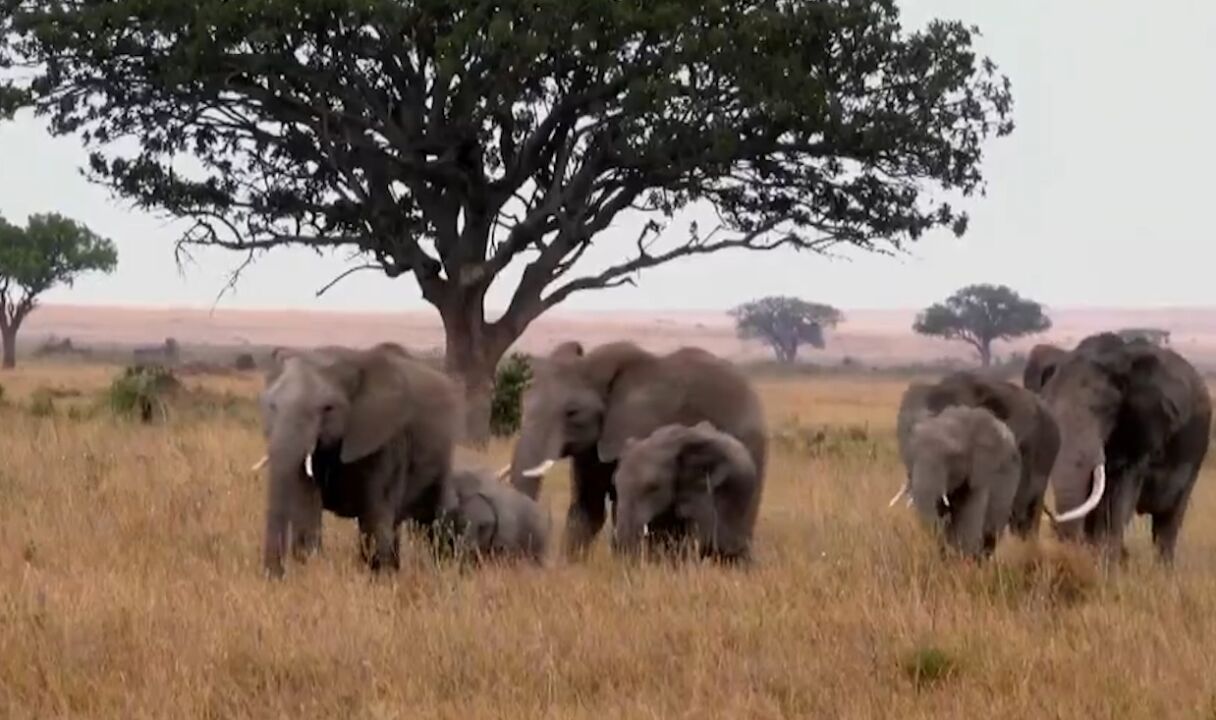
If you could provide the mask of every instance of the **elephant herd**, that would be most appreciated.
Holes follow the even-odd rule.
[[[701,557],[747,563],[764,485],[768,434],[758,393],[742,372],[730,362],[695,347],[657,356],[625,341],[588,348],[568,341],[533,363],[533,378],[524,396],[521,430],[509,465],[496,472],[484,467],[459,467],[452,457],[462,420],[458,393],[450,378],[390,342],[366,349],[275,350],[260,400],[267,453],[255,467],[269,473],[263,564],[270,576],[282,576],[288,555],[301,561],[320,548],[322,511],[357,520],[362,558],[373,571],[398,568],[400,527],[407,521],[422,527],[431,542],[487,556],[543,561],[549,544],[550,520],[537,504],[546,472],[560,459],[569,459],[572,482],[562,550],[571,561],[583,557],[610,517],[613,552],[630,557],[649,547],[693,547]],[[904,497],[948,545],[970,556],[988,556],[1005,530],[1026,538],[1036,533],[1045,514],[1063,539],[1085,539],[1122,558],[1122,532],[1134,512],[1151,515],[1154,541],[1161,559],[1171,561],[1183,516],[1207,449],[1211,408],[1206,385],[1189,363],[1169,349],[1104,333],[1088,337],[1071,351],[1041,344],[1031,353],[1021,386],[967,371],[949,375],[934,383],[911,383],[897,414],[898,443],[907,478],[891,505]],[[1047,487],[1054,489],[1056,513],[1045,508]]]
[[[1072,351],[1040,344],[1030,353],[1021,386],[967,372],[954,373],[933,384],[913,383],[904,394],[897,421],[900,453],[907,470],[907,481],[890,504],[905,496],[927,523],[942,529],[945,542],[968,555],[990,555],[1004,529],[1023,537],[1035,534],[1044,513],[1061,539],[1083,541],[1098,547],[1107,561],[1126,558],[1122,534],[1135,513],[1150,516],[1157,557],[1168,565],[1173,560],[1178,534],[1210,442],[1211,401],[1205,382],[1192,365],[1176,353],[1143,340],[1127,341],[1110,332],[1085,337]],[[1053,488],[1056,513],[1045,508],[1047,487]]]

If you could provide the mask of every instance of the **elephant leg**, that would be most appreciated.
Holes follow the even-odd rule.
[[[1128,558],[1124,543],[1124,532],[1134,513],[1144,478],[1142,472],[1133,470],[1125,473],[1113,483],[1107,499],[1095,509],[1094,540],[1098,546],[1105,563],[1122,563]]]
[[[613,494],[612,476],[616,466],[601,463],[592,455],[573,457],[573,482],[571,503],[568,510],[564,538],[564,552],[568,560],[579,560],[584,558],[592,541],[603,526],[608,514],[607,501]]]
[[[984,545],[985,520],[987,515],[989,491],[985,488],[976,488],[967,497],[960,507],[954,510],[947,523],[946,532],[947,542],[965,555],[974,557],[982,554]]]
[[[1022,539],[1030,539],[1038,535],[1043,513],[1044,496],[1048,483],[1048,477],[1036,472],[1029,467],[1029,462],[1024,460],[1022,478],[1009,521],[1009,528],[1014,535]]]
[[[395,570],[399,569],[399,530],[392,514],[385,509],[379,508],[371,512],[361,515],[358,520],[362,558],[372,571]]]
[[[601,490],[597,492],[585,485],[576,488],[568,510],[565,531],[565,553],[568,559],[577,560],[584,558],[593,539],[603,526],[607,517],[606,494]]]
[[[1172,566],[1177,538],[1188,507],[1191,493],[1199,471],[1198,467],[1187,465],[1174,471],[1167,480],[1167,484],[1179,476],[1183,477],[1184,485],[1176,501],[1163,511],[1152,513],[1152,536],[1158,559],[1167,566]]]

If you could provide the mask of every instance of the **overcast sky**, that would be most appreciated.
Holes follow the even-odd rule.
[[[1216,1],[1197,0],[903,0],[907,25],[918,26],[931,17],[957,18],[981,27],[980,47],[1012,79],[1017,129],[1013,135],[990,143],[985,166],[989,196],[970,200],[971,230],[961,241],[943,232],[914,246],[911,257],[894,259],[848,251],[849,260],[831,260],[807,254],[737,252],[697,259],[645,272],[635,287],[575,296],[565,308],[719,309],[764,294],[792,294],[849,308],[921,307],[970,282],[1003,282],[1053,307],[1215,305],[1216,251],[1211,241],[1216,155]],[[32,212],[59,211],[116,240],[121,258],[116,275],[83,279],[72,291],[55,290],[47,300],[95,304],[210,306],[240,258],[225,252],[200,253],[182,275],[172,258],[177,226],[127,209],[78,175],[84,154],[75,138],[50,139],[38,121],[24,115],[14,123],[0,124],[0,215],[20,223]],[[353,276],[318,300],[313,293],[347,265],[343,256],[319,257],[304,251],[278,251],[263,257],[219,307],[366,309],[424,308],[412,279],[389,280],[370,272]],[[602,235],[589,268],[619,256],[613,246],[629,248],[634,236],[627,224]],[[513,285],[513,276],[496,285],[490,303],[500,305]]]

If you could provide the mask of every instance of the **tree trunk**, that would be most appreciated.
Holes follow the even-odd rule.
[[[439,307],[445,330],[445,369],[460,384],[464,398],[464,441],[474,446],[484,446],[490,438],[490,415],[496,368],[509,343],[499,342],[485,321],[481,296],[469,295]]]
[[[990,367],[992,358],[991,347],[991,342],[981,342],[978,347],[978,350],[982,367],[986,368]]]
[[[0,336],[3,342],[3,356],[2,369],[11,369],[15,367],[16,363],[16,346],[17,326],[15,325],[6,325],[0,329]]]

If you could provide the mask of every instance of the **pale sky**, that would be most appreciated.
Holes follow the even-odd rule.
[[[563,309],[720,309],[765,294],[790,294],[847,308],[903,308],[924,306],[971,282],[1003,283],[1054,307],[1103,306],[1136,307],[1215,304],[1216,250],[1210,240],[1216,151],[1216,1],[1187,0],[903,0],[906,26],[918,26],[930,17],[955,18],[981,26],[980,51],[992,57],[1013,82],[1016,132],[989,144],[985,166],[989,195],[968,200],[972,227],[962,241],[943,231],[912,246],[912,257],[895,259],[846,249],[847,261],[790,252],[719,254],[646,271],[636,286],[575,296]],[[197,262],[180,275],[172,257],[176,226],[129,209],[77,173],[86,156],[75,138],[51,139],[38,122],[27,115],[0,125],[0,215],[20,224],[32,212],[58,211],[117,241],[120,270],[110,277],[86,277],[72,289],[48,293],[50,302],[209,307],[241,257],[228,251],[196,252]],[[426,308],[409,276],[394,281],[370,272],[351,277],[318,300],[313,293],[348,265],[345,258],[287,249],[263,256],[218,307],[390,310]],[[585,268],[592,269],[632,246],[631,222],[602,234]],[[496,284],[490,305],[501,305],[509,289]]]

